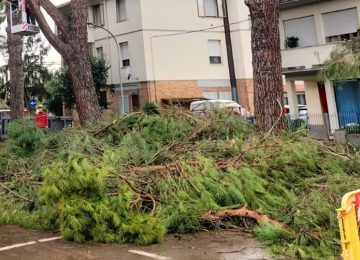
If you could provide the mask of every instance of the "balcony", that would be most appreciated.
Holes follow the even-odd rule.
[[[333,44],[329,43],[331,44],[326,44],[308,47],[295,48],[287,49],[282,50],[282,65],[284,74],[314,74],[318,71],[321,66],[329,57],[331,52],[337,44]]]
[[[285,9],[297,7],[305,5],[319,3],[319,2],[330,1],[328,0],[280,0],[280,9]]]

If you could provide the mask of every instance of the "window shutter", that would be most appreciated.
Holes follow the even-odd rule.
[[[217,0],[203,0],[204,2],[204,10],[205,16],[210,17],[217,17],[219,16],[218,11]]]
[[[224,9],[224,4],[223,0],[217,0],[218,12],[218,16],[221,17],[225,17],[227,15]]]
[[[300,48],[301,47],[312,46],[317,44],[317,36],[315,27],[315,23],[314,16],[307,16],[309,17],[304,17],[295,19],[287,20],[282,23],[284,24],[285,36],[286,38],[291,37],[296,37],[300,38],[298,43]]]
[[[104,17],[105,19],[104,10],[104,4],[101,4],[100,7],[100,22],[102,26],[105,25],[105,22]]]
[[[208,43],[208,51],[209,57],[220,57],[221,55],[221,47],[220,40],[209,40]]]
[[[117,21],[119,22],[125,20],[127,18],[126,15],[126,0],[118,0],[116,1],[117,15]]]
[[[129,51],[128,42],[122,42],[124,43],[120,43],[120,48],[122,63],[123,67],[131,66],[130,65],[130,56]]]
[[[351,9],[344,10],[328,13],[323,14],[323,18],[325,30],[325,36],[327,37],[340,35],[345,34],[353,33],[357,31],[357,29],[359,22],[358,16],[356,7]]]
[[[198,6],[198,15],[201,17],[205,16],[204,9],[204,4],[203,0],[197,0]]]

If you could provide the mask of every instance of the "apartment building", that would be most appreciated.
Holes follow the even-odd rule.
[[[295,81],[304,81],[306,101],[310,120],[312,115],[322,115],[310,123],[310,127],[328,128],[330,136],[337,129],[342,128],[349,124],[359,124],[360,108],[360,79],[351,79],[339,82],[332,82],[328,81],[322,84],[317,81],[317,74],[326,59],[328,59],[331,52],[340,42],[355,39],[360,19],[360,0],[281,0],[280,25],[280,30],[282,45],[282,52],[283,70],[286,80],[287,96],[291,113],[296,115],[298,111],[298,102]]]
[[[251,38],[249,12],[243,1],[233,0],[227,0],[228,12],[226,12],[223,0],[109,0],[88,0],[89,22],[96,26],[89,25],[88,30],[89,51],[94,55],[103,57],[111,67],[108,82],[112,90],[109,100],[114,113],[121,111],[121,100],[120,79],[123,83],[125,112],[138,108],[142,104],[147,101],[162,103],[189,100],[194,98],[227,99],[232,98],[226,42],[223,16],[228,15],[230,26],[233,56],[234,60],[237,90],[239,103],[249,110],[253,112],[253,93],[251,49]],[[69,4],[58,6],[63,13],[69,14]],[[103,27],[115,36],[116,42],[107,31],[98,27]],[[117,48],[120,52],[120,60],[118,59]]]

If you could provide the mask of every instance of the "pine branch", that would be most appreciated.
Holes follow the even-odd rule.
[[[7,187],[2,183],[0,181],[0,186],[4,189],[11,193],[12,194],[16,197],[17,197],[28,202],[34,203],[34,201],[30,199],[24,197],[16,193]]]
[[[285,225],[281,223],[271,219],[266,215],[260,214],[254,211],[249,210],[246,205],[240,209],[224,210],[216,212],[208,212],[204,213],[201,217],[202,220],[208,221],[212,221],[221,219],[227,217],[235,217],[233,216],[248,218],[255,220],[258,224],[264,223],[268,223],[276,226],[280,228],[285,228]]]

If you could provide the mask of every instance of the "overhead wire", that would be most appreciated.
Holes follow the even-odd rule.
[[[166,37],[182,35],[187,34],[193,33],[206,31],[219,28],[223,28],[225,26],[223,23],[222,25],[209,27],[208,28],[204,28],[196,30],[191,30],[183,32],[167,34],[157,35],[152,36],[151,38],[155,38]],[[239,24],[245,22],[250,21],[250,19],[245,19],[240,21],[229,23],[230,27],[232,25]],[[243,30],[247,30],[249,29],[245,29]]]

